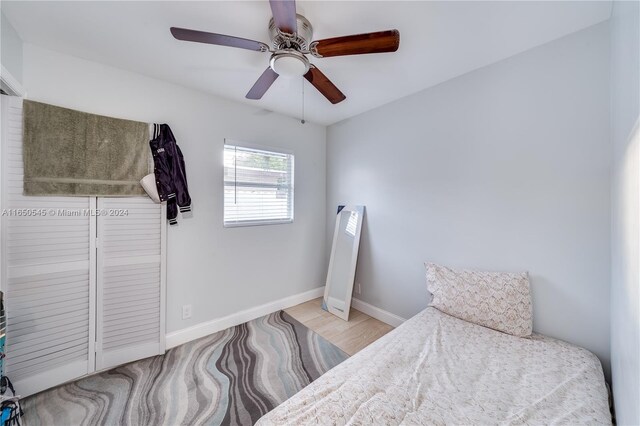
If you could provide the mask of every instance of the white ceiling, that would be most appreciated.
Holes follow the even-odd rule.
[[[565,2],[553,1],[524,2],[520,1],[488,2],[298,1],[298,12],[306,16],[314,27],[314,39],[397,28],[401,35],[400,49],[395,53],[317,59],[310,58],[348,97],[343,103],[332,105],[305,81],[305,111],[307,120],[325,124],[333,123],[408,95],[481,67],[608,19],[611,11],[610,1]],[[268,1],[224,1],[202,2],[154,1],[142,2],[35,2],[2,0],[2,11],[25,41],[65,53],[136,72],[296,117],[300,117],[302,97],[302,78],[292,80],[279,78],[260,102],[244,99],[245,94],[268,65],[269,54],[237,49],[176,41],[170,34],[169,27],[176,26],[226,34],[268,42],[267,25],[271,15]]]

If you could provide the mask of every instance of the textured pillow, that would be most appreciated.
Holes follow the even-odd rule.
[[[470,271],[458,271],[431,263],[426,263],[427,288],[433,296],[430,305],[447,314],[474,323],[509,334],[522,337],[532,335],[532,309],[528,276],[527,272],[517,273]]]

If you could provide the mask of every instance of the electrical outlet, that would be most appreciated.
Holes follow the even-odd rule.
[[[192,305],[183,305],[182,310],[182,318],[183,320],[190,319],[192,316]]]
[[[356,282],[356,292],[357,294],[361,294],[361,284],[358,282]]]

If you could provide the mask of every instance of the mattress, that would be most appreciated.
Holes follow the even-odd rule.
[[[285,424],[349,424],[358,425],[381,424],[447,424],[452,425],[511,424],[611,424],[608,395],[600,362],[591,352],[562,341],[536,334],[526,338],[509,335],[455,318],[430,307],[322,376],[259,420],[258,425]]]

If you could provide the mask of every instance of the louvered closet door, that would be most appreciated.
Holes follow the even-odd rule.
[[[7,317],[7,343],[6,372],[21,395],[25,396],[94,371],[95,317],[94,313],[95,287],[95,251],[94,245],[95,223],[87,213],[95,204],[95,200],[87,197],[28,197],[23,195],[22,130],[22,99],[2,95],[2,209],[2,288],[5,292]]]
[[[164,251],[166,235],[166,220],[164,207],[154,203],[148,198],[102,198],[98,199],[98,210],[102,212],[97,221],[98,233],[98,266],[97,271],[98,293],[97,338],[98,346],[96,356],[97,370],[165,352],[165,322],[165,268]]]

